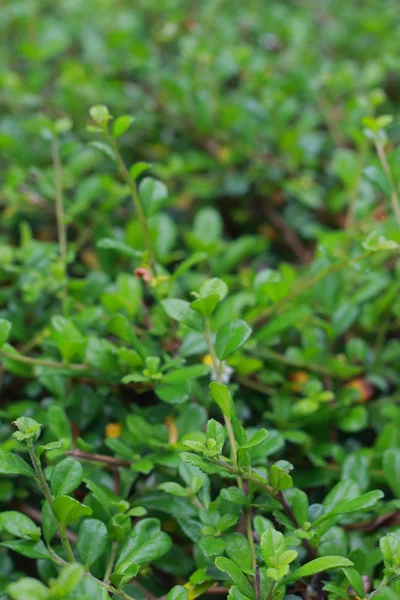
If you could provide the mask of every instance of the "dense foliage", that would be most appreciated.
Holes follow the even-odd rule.
[[[211,599],[248,600],[396,600],[400,592],[400,411],[399,407],[400,309],[400,151],[397,147],[399,102],[398,5],[394,0],[351,3],[340,0],[285,2],[190,0],[139,1],[13,0],[0,5],[0,200],[2,212],[0,239],[0,347],[2,397],[0,435],[0,596],[1,600]]]

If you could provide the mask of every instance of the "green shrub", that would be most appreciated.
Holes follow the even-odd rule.
[[[293,3],[230,3],[205,1],[201,6],[181,0],[152,4],[102,1],[93,13],[93,3],[62,1],[55,6],[23,0],[0,6],[0,26],[10,39],[3,53],[1,149],[3,224],[0,240],[0,350],[3,398],[0,433],[0,598],[15,600],[85,600],[115,598],[190,600],[202,596],[240,600],[363,600],[374,596],[394,600],[399,594],[400,537],[398,524],[400,451],[398,393],[399,326],[400,168],[396,123],[387,113],[397,114],[397,47],[392,38],[398,12],[397,3],[361,3],[357,9],[339,0],[324,3],[310,11]],[[112,106],[93,105],[95,98]]]

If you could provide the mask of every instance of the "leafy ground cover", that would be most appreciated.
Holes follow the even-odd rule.
[[[394,600],[399,596],[400,534],[399,343],[400,155],[398,147],[399,59],[396,45],[399,28],[397,2],[360,2],[357,8],[341,0],[318,2],[246,2],[166,0],[160,3],[62,0],[56,3],[14,0],[0,6],[0,124],[2,224],[0,234],[0,344],[2,404],[0,414],[0,598],[15,600],[164,599],[227,598],[234,600]]]

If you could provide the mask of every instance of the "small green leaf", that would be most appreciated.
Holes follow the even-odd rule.
[[[91,508],[66,495],[60,495],[55,498],[53,506],[54,513],[64,528],[69,524],[85,516],[90,516],[93,512]]]
[[[189,594],[188,589],[183,586],[177,585],[172,588],[169,592],[166,597],[166,600],[188,600],[189,598]]]
[[[84,564],[88,568],[103,554],[107,546],[108,538],[108,533],[106,525],[103,522],[96,519],[87,519],[80,525],[79,534],[77,545],[78,553]]]
[[[19,441],[31,440],[35,442],[40,437],[42,425],[35,421],[35,420],[28,417],[21,417],[12,423],[17,427],[18,431],[14,432],[13,437]]]
[[[5,342],[7,342],[12,326],[10,322],[4,319],[0,319],[0,347],[4,345]]]
[[[12,600],[47,600],[50,596],[50,591],[44,584],[37,580],[32,578],[23,578],[18,581],[9,585],[7,588],[7,593]]]
[[[134,117],[127,115],[125,115],[118,118],[117,119],[114,123],[113,128],[113,137],[116,138],[120,137],[122,135],[127,131],[134,121]]]
[[[4,542],[2,542],[2,546],[11,550],[25,557],[33,559],[50,559],[51,557],[48,551],[44,545],[41,541],[29,540],[11,540]]]
[[[223,415],[228,418],[232,417],[231,416],[231,412],[232,400],[228,387],[224,385],[216,382],[212,382],[209,386],[210,391],[212,399],[217,403],[221,410]]]
[[[182,497],[186,497],[190,496],[190,492],[187,491],[184,487],[177,483],[173,482],[164,482],[158,486],[158,489],[162,490],[166,492],[175,496]]]
[[[75,563],[64,566],[61,570],[57,580],[50,581],[51,591],[51,597],[57,597],[55,598],[64,597],[70,594],[81,582],[84,576],[84,566],[78,563]]]
[[[178,384],[192,379],[196,379],[208,375],[210,371],[210,367],[207,365],[198,364],[192,366],[184,367],[170,371],[170,372],[163,376],[162,383],[165,384]]]
[[[149,217],[155,214],[165,202],[168,197],[168,190],[164,183],[151,177],[146,177],[140,182],[139,189],[139,194],[145,215]]]
[[[22,475],[30,477],[35,477],[35,474],[32,468],[21,458],[19,456],[7,451],[0,450],[0,473],[8,475]]]
[[[243,490],[241,490],[238,488],[233,486],[231,487],[223,488],[220,493],[221,497],[232,502],[236,504],[244,505],[248,504],[249,500],[248,497]]]
[[[89,108],[89,113],[91,117],[96,124],[100,126],[105,126],[112,117],[109,111],[107,106],[103,105],[96,105]]]
[[[285,550],[285,540],[283,534],[279,532],[274,529],[270,528],[263,532],[260,542],[261,551],[265,562],[268,567],[275,567],[275,562],[271,559],[277,559]]]
[[[29,517],[17,511],[5,511],[0,514],[0,527],[15,537],[32,539],[35,540],[40,540],[41,530]]]
[[[343,570],[351,586],[354,590],[359,598],[364,598],[365,595],[364,582],[361,576],[355,568],[351,567],[343,569]]]
[[[386,480],[390,487],[391,487],[397,498],[400,498],[400,481],[399,477],[400,469],[400,448],[390,448],[384,452],[383,459],[383,469]]]
[[[124,256],[131,258],[140,258],[143,254],[143,252],[135,250],[126,244],[118,240],[115,240],[111,238],[103,238],[96,242],[96,247],[100,249],[113,250],[118,253]]]
[[[146,163],[147,162],[137,162],[130,168],[129,173],[132,180],[134,181],[145,171],[150,168],[150,164]]]
[[[220,570],[227,573],[230,577],[241,593],[252,600],[256,600],[255,592],[246,577],[242,572],[240,568],[231,560],[227,558],[223,557],[218,557],[215,561],[215,566]]]
[[[224,360],[230,356],[240,348],[249,338],[252,332],[252,330],[246,322],[242,320],[234,320],[236,321],[231,321],[222,326],[217,332],[215,344],[215,348],[217,355],[220,360]]]
[[[97,141],[93,141],[89,143],[89,145],[95,148],[108,158],[112,160],[114,162],[116,162],[116,159],[112,150],[108,145],[102,142]]]
[[[207,558],[219,555],[223,553],[225,548],[224,539],[210,536],[202,537],[199,543],[199,548],[204,554]]]
[[[219,296],[216,294],[212,294],[206,297],[197,299],[190,303],[190,307],[195,311],[200,314],[204,317],[208,317],[212,315],[220,300]]]
[[[354,566],[352,562],[346,558],[338,556],[327,556],[325,557],[317,558],[304,565],[285,578],[284,583],[287,584],[298,580],[304,577],[308,577],[312,575],[332,569],[352,567]]]
[[[111,582],[118,588],[120,588],[133,579],[138,574],[140,566],[135,563],[131,563],[122,570],[115,571],[110,577]]]
[[[263,442],[268,436],[268,432],[266,429],[262,428],[263,429],[258,430],[246,443],[241,446],[240,446],[239,450],[246,450],[254,447]]]
[[[69,457],[56,464],[51,475],[51,486],[53,493],[55,496],[68,494],[76,489],[82,481],[83,473],[83,469],[81,463],[74,459]]]
[[[118,557],[116,565],[116,571],[124,571],[127,565],[134,563],[140,565],[152,562],[156,560],[165,554],[170,550],[172,543],[171,538],[165,533],[160,530],[160,523],[158,519],[148,518],[140,521],[136,524],[130,533]]]
[[[236,563],[243,571],[250,570],[252,558],[250,546],[246,537],[240,533],[234,532],[235,533],[228,534],[224,536],[226,553],[230,559]]]

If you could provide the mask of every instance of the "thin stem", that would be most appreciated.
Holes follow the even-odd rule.
[[[67,269],[67,236],[65,220],[63,191],[62,178],[62,168],[59,149],[59,142],[55,136],[52,143],[52,159],[54,172],[55,194],[55,198],[56,214],[58,239],[60,254],[63,270],[63,276],[66,277]],[[67,314],[67,294],[66,281],[62,291],[62,302],[64,314]]]
[[[262,347],[253,352],[257,356],[281,363],[294,368],[302,369],[317,373],[338,379],[348,379],[348,375],[344,376],[327,367],[306,361],[289,358],[269,348]]]
[[[256,596],[257,600],[262,600],[261,581],[260,570],[258,566],[258,564],[255,568],[255,588]]]
[[[223,384],[222,377],[222,366],[217,356],[212,340],[210,319],[206,317],[205,320],[205,339],[207,343],[213,366],[216,377],[219,384]],[[238,471],[237,454],[237,445],[232,425],[231,419],[227,416],[223,415],[230,443],[234,468]],[[237,477],[238,488],[243,489],[243,482],[240,476]]]
[[[384,577],[383,579],[375,590],[369,595],[369,599],[370,599],[379,594],[379,593],[382,589],[384,587],[388,584],[389,580],[389,578],[388,577]]]
[[[385,152],[384,147],[375,136],[374,142],[377,153],[383,169],[387,177],[389,183],[391,195],[391,201],[392,207],[394,211],[396,219],[400,226],[400,202],[398,194],[391,170],[390,166],[387,159]]]
[[[118,543],[114,540],[111,547],[111,551],[105,574],[103,580],[104,583],[108,584],[110,576],[113,570],[116,558]]]
[[[338,263],[331,265],[313,277],[305,280],[303,284],[296,288],[290,293],[279,301],[266,308],[261,314],[258,314],[254,321],[254,324],[258,324],[262,320],[276,312],[282,310],[287,303],[295,299],[323,279],[332,273],[336,272],[346,267],[350,263],[359,262],[368,257],[371,253],[371,251],[367,251],[362,254],[354,258],[344,260]]]
[[[87,365],[81,364],[65,363],[45,360],[29,357],[19,354],[14,354],[3,350],[0,352],[0,356],[19,362],[33,365],[40,366],[55,368],[68,369],[76,371],[85,371],[89,368]]]
[[[137,187],[135,182],[131,177],[127,168],[119,152],[117,143],[113,136],[106,130],[105,133],[107,139],[112,149],[118,164],[119,169],[122,176],[129,187],[134,205],[143,231],[148,257],[149,266],[153,268],[155,261],[155,255],[147,221],[138,193]]]
[[[53,506],[54,500],[53,496],[44,476],[40,461],[36,454],[32,440],[28,440],[27,445],[32,464],[39,483],[39,486],[46,500],[49,505],[54,517],[59,535],[60,537],[69,562],[73,563],[75,560],[70,543],[67,536],[66,531],[62,526],[54,512]]]
[[[127,460],[119,459],[105,455],[98,454],[94,453],[87,453],[77,449],[72,450],[64,452],[68,456],[72,456],[84,460],[95,462],[103,463],[113,468],[124,467],[130,467],[132,463]]]

